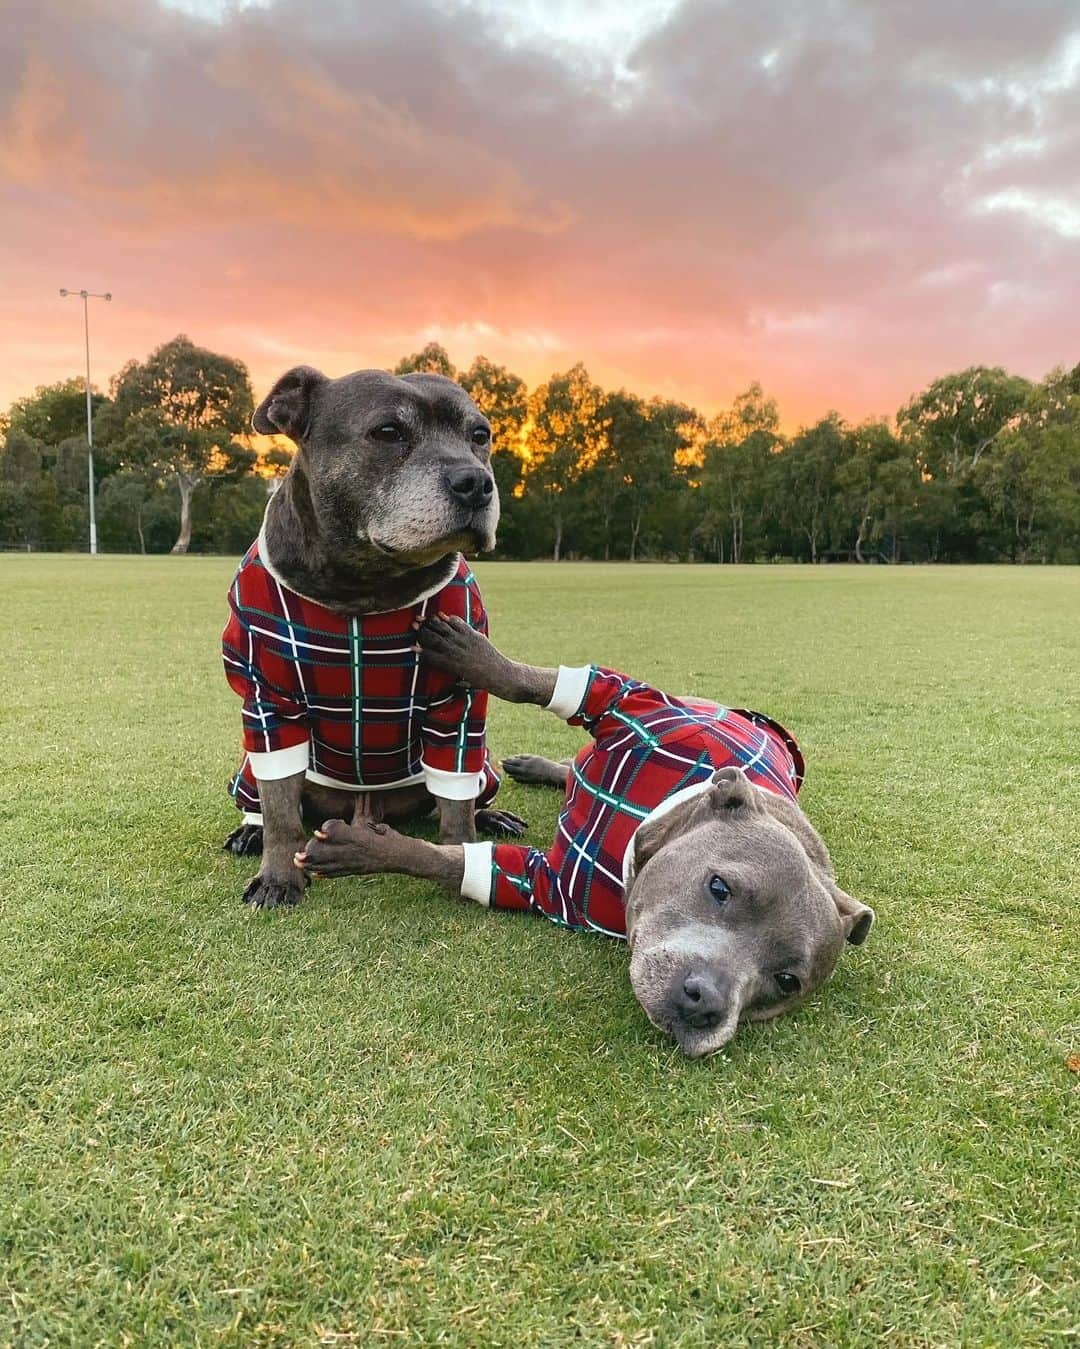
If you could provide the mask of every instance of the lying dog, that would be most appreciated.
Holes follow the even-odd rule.
[[[230,588],[230,618],[222,639],[227,680],[243,699],[244,759],[230,789],[244,819],[224,845],[238,855],[262,854],[262,868],[243,893],[247,904],[267,908],[300,900],[303,881],[291,861],[306,836],[302,817],[322,820],[329,814],[403,821],[439,807],[441,839],[451,843],[476,839],[476,827],[517,836],[526,826],[516,816],[487,809],[500,783],[485,748],[486,693],[459,686],[453,678],[419,662],[412,625],[433,607],[448,610],[476,629],[487,631],[483,603],[462,551],[493,548],[500,507],[490,467],[490,425],[463,389],[442,376],[364,371],[333,381],[305,366],[284,374],[252,417],[257,433],[284,433],[297,443],[296,457],[268,507],[259,539],[245,556]]]
[[[534,910],[560,925],[629,938],[631,986],[651,1021],[693,1058],[715,1052],[732,1037],[740,1020],[768,1020],[798,1003],[828,979],[844,944],[865,941],[874,913],[839,888],[824,844],[795,801],[803,772],[798,746],[781,726],[758,713],[729,710],[702,700],[673,698],[634,680],[598,667],[542,669],[512,662],[460,619],[440,613],[419,626],[419,642],[431,663],[507,701],[537,704],[590,731],[594,741],[569,765],[526,755],[503,763],[516,780],[564,785],[567,794],[554,845],[547,853],[519,846],[467,843],[462,847],[439,846],[401,836],[381,823],[329,821],[294,859],[296,867],[316,876],[398,872],[440,882],[485,906]]]

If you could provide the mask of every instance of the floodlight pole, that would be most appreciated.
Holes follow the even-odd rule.
[[[91,293],[84,289],[78,292],[72,292],[62,287],[59,292],[61,297],[76,296],[83,300],[86,365],[86,404],[88,455],[89,523],[89,542],[91,555],[97,555],[97,537],[95,503],[95,487],[92,432],[92,405],[90,375],[90,360],[88,314],[88,298],[101,298],[107,302],[112,300],[112,293]]]

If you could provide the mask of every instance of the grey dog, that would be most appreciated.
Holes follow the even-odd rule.
[[[826,846],[795,801],[802,760],[792,739],[771,719],[667,694],[600,667],[541,669],[509,660],[483,636],[455,618],[437,614],[418,625],[418,639],[426,658],[508,702],[536,704],[589,729],[594,741],[570,766],[527,755],[503,761],[518,780],[563,786],[567,793],[556,842],[547,854],[510,845],[441,846],[402,836],[381,823],[328,821],[293,859],[298,869],[319,876],[397,872],[438,882],[482,904],[535,910],[565,926],[588,927],[629,938],[631,987],[650,1020],[693,1058],[713,1053],[730,1040],[741,1020],[764,1021],[796,1005],[828,979],[845,944],[865,941],[874,913],[838,887]]]
[[[331,814],[403,821],[438,808],[441,838],[448,843],[474,840],[477,825],[491,833],[521,833],[525,823],[506,812],[476,811],[476,796],[483,787],[486,804],[499,782],[494,771],[440,773],[420,753],[434,713],[417,682],[418,658],[408,656],[412,617],[434,596],[467,594],[466,604],[483,607],[462,553],[493,548],[500,503],[490,467],[491,425],[462,387],[440,376],[415,372],[400,378],[373,369],[333,380],[305,365],[283,374],[253,415],[255,431],[288,435],[298,447],[289,471],[268,505],[262,530],[230,587],[231,618],[223,646],[229,682],[244,696],[245,760],[232,788],[246,820],[224,843],[236,855],[262,854],[261,870],[244,892],[245,901],[257,909],[298,902],[304,883],[291,861],[305,837],[304,818],[319,821]],[[401,704],[388,710],[385,697],[369,716],[360,672],[380,659],[385,677],[401,680]],[[355,729],[356,753],[333,761],[333,771],[317,762],[320,716],[324,727]],[[365,650],[368,626],[397,621],[405,655]],[[370,721],[379,719],[376,732],[401,729],[402,744],[378,743],[382,760],[360,751]],[[336,660],[344,683],[330,692],[312,682]],[[273,672],[296,667],[296,687],[286,689]],[[401,771],[367,774],[372,764],[397,764]],[[472,731],[484,756],[482,711]],[[281,726],[289,737],[285,747],[269,738]],[[282,663],[280,650],[291,642],[293,659]],[[250,583],[255,599],[246,602],[241,587]],[[249,743],[253,724],[260,744]]]

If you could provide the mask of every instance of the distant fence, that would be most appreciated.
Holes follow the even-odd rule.
[[[0,552],[15,553],[69,553],[76,554],[80,553],[89,554],[89,548],[85,545],[51,545],[47,543],[41,544],[17,543],[0,541]]]

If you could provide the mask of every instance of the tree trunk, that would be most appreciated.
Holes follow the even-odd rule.
[[[860,564],[865,564],[865,559],[862,552],[862,545],[866,535],[867,527],[870,522],[871,517],[865,514],[861,521],[855,543],[855,551],[856,561]]]
[[[142,522],[142,512],[140,508],[136,513],[136,522],[138,535],[140,543],[140,552],[144,557],[146,554],[146,550],[144,534]]]
[[[641,521],[641,510],[632,513],[632,530],[629,560],[636,561],[636,552],[637,542]]]
[[[555,518],[555,537],[554,539],[552,561],[557,563],[560,559],[560,555],[563,529],[561,514],[557,514]]]
[[[195,481],[180,473],[178,480],[181,502],[181,521],[180,532],[176,541],[171,550],[172,554],[186,554],[189,549],[192,531],[190,507]]]

